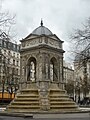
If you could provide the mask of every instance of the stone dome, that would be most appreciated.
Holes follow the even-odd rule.
[[[42,34],[47,35],[52,35],[52,33],[49,29],[44,26],[43,27],[43,23],[41,19],[41,26],[40,26],[33,31],[32,34],[39,35],[44,35]]]

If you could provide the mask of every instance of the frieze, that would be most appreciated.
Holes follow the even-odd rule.
[[[22,42],[22,47],[25,47],[25,42]]]
[[[22,42],[22,47],[25,47],[32,46],[39,43],[40,42],[39,39],[34,39],[32,40],[27,41],[23,43]]]
[[[48,41],[50,45],[54,45],[54,41],[50,39],[48,40],[50,41]]]
[[[45,37],[45,40],[44,40],[46,44],[48,43],[48,39],[49,38]]]
[[[39,38],[39,43],[42,43],[42,38]]]
[[[48,42],[48,44],[56,48],[56,47],[59,48],[61,48],[58,46],[60,46],[58,41],[55,41],[51,39],[49,39]]]

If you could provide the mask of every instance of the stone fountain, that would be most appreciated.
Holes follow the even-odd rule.
[[[63,55],[64,51],[62,47],[63,40],[62,42],[61,39],[60,39],[47,28],[44,25],[43,27],[43,23],[41,20],[41,25],[37,28],[30,34],[25,38],[21,40],[21,44],[20,57],[21,55],[20,62],[20,88],[15,97],[15,98],[10,104],[7,108],[8,111],[18,112],[20,113],[43,112],[74,112],[79,111],[78,107],[75,102],[71,99],[69,97],[64,89],[63,70]]]

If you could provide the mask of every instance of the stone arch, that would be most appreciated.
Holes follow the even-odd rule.
[[[53,81],[58,81],[58,73],[57,68],[58,70],[58,65],[57,61],[55,57],[52,57],[50,60],[50,80]]]
[[[27,66],[27,81],[36,81],[36,61],[35,57],[31,57],[28,59]]]
[[[26,60],[25,58],[27,65],[30,58],[35,58],[36,62],[37,60],[36,55],[34,53],[32,57],[31,53],[30,55],[25,56],[26,58]]]

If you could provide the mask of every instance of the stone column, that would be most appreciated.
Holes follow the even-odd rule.
[[[39,90],[40,102],[41,109],[46,111],[50,109],[49,96],[49,90],[48,92],[49,84],[51,82],[47,81],[39,81],[39,86],[40,86]]]
[[[49,71],[50,68],[49,59],[48,55],[45,55],[45,80],[49,80],[50,78],[49,79],[50,69]]]
[[[21,82],[20,80],[21,84],[21,88],[25,88],[26,87],[25,83],[26,85],[25,81],[26,83],[26,64],[25,59],[21,59]]]
[[[45,75],[46,72],[45,67],[46,69],[45,59],[46,61],[45,54],[43,53],[41,53],[38,58],[37,67],[37,81],[44,81],[46,78],[46,73]]]
[[[59,84],[60,80],[60,64],[59,59],[58,57],[57,64],[57,77],[58,77],[57,81]]]
[[[44,81],[46,78],[46,68],[45,70],[46,67],[46,63],[45,65],[46,61],[45,62],[46,58],[45,53],[43,53],[42,56],[42,80]]]
[[[47,110],[50,108],[48,96],[49,93],[48,90],[49,83],[48,78],[48,72],[47,74],[48,70],[48,58],[46,54],[47,53],[41,53],[39,57],[38,56],[38,61],[37,66],[38,66],[37,70],[38,68],[38,80],[37,85],[39,89],[40,103],[41,109],[46,111]]]
[[[60,86],[63,90],[64,89],[63,76],[63,59],[62,56],[59,60],[60,66],[60,74],[59,76],[60,80]]]
[[[22,77],[22,57],[20,57],[20,82],[19,87],[20,91],[22,87],[21,83],[23,78]]]
[[[40,54],[37,59],[37,63],[36,72],[36,81],[42,81],[42,55]]]

